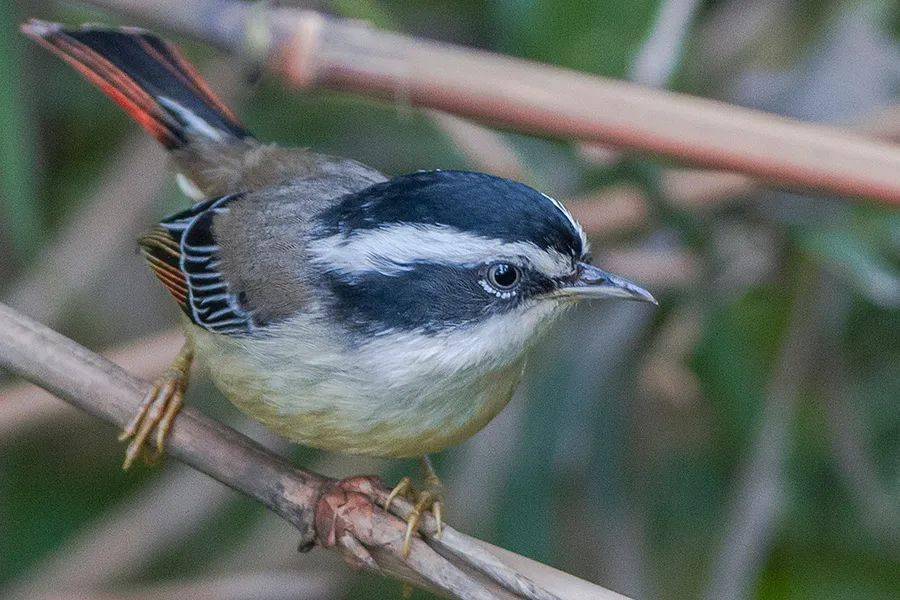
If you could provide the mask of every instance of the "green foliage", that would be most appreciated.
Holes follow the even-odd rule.
[[[465,162],[455,149],[424,116],[407,110],[331,92],[321,92],[305,95],[288,94],[275,82],[268,82],[256,91],[253,101],[243,115],[245,121],[259,138],[314,148],[325,153],[348,156],[374,166],[388,173],[400,173],[429,168],[465,168]]]
[[[81,423],[69,426],[68,436],[62,437],[52,430],[34,430],[22,439],[0,445],[0,519],[5,534],[0,535],[0,582],[5,582],[23,573],[27,566],[56,549],[70,536],[90,526],[93,520],[147,480],[149,472],[145,470],[126,475],[121,469],[121,447],[116,443],[112,428]]]
[[[809,224],[801,227],[798,236],[804,248],[849,285],[853,286],[859,295],[888,308],[896,308],[900,302],[900,215],[895,211],[865,207],[857,207],[839,211],[841,218],[825,224]]]
[[[506,52],[591,73],[620,77],[626,74],[634,56],[652,26],[659,4],[659,0],[636,0],[628,2],[611,2],[607,0],[589,0],[581,2],[537,2],[525,0],[503,0],[492,3],[496,27],[499,37],[496,47]]]
[[[703,387],[704,395],[717,408],[719,443],[733,453],[745,444],[748,436],[752,434],[762,405],[765,388],[783,333],[787,315],[787,298],[784,290],[776,285],[752,290],[729,305],[713,307],[704,329],[704,336],[695,352],[693,366]]]
[[[36,203],[34,188],[35,183],[32,168],[35,159],[32,115],[27,107],[27,98],[23,96],[24,74],[22,67],[22,52],[23,40],[16,33],[21,14],[13,6],[7,3],[0,7],[0,83],[0,141],[0,218],[1,228],[9,235],[18,259],[29,258],[39,246],[43,235],[40,212]]]
[[[777,546],[773,553],[769,567],[765,570],[757,591],[758,597],[770,600],[894,600],[900,584],[896,562],[878,554],[850,552],[840,548],[816,548],[811,551],[810,547],[785,544]]]

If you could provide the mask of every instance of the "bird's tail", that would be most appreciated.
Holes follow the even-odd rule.
[[[95,26],[68,29],[61,25],[37,20],[22,25],[22,31],[70,64],[118,104],[139,124],[169,150],[179,149],[195,140],[224,141],[249,138],[249,134],[234,115],[211,91],[195,70],[182,56],[176,48],[146,31],[134,28],[106,28]]]

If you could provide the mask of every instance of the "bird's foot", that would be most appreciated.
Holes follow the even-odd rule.
[[[301,547],[302,551],[309,550],[314,542],[326,548],[336,548],[352,567],[376,571],[380,569],[367,548],[385,546],[385,521],[380,520],[381,507],[388,511],[392,502],[399,498],[413,502],[413,506],[405,520],[405,524],[392,515],[388,515],[397,527],[396,534],[403,532],[403,542],[397,549],[403,558],[408,558],[413,544],[413,536],[425,511],[430,508],[434,512],[440,529],[441,504],[443,500],[443,489],[438,478],[427,477],[427,487],[420,492],[414,491],[409,481],[404,481],[392,491],[388,490],[380,479],[374,476],[354,476],[328,485],[316,504],[316,536],[315,541]],[[395,538],[388,545],[392,546],[401,540]]]
[[[153,385],[143,399],[136,413],[119,436],[120,441],[130,440],[123,465],[123,469],[127,470],[142,453],[154,429],[156,430],[155,440],[156,452],[144,458],[149,463],[156,461],[162,455],[166,438],[170,431],[175,418],[183,405],[183,399],[187,386],[193,354],[190,344],[185,344],[165,374],[155,381]]]
[[[403,477],[388,495],[384,508],[388,511],[392,502],[399,497],[405,498],[413,503],[413,509],[406,518],[407,526],[402,552],[404,557],[409,556],[413,533],[416,533],[423,513],[430,510],[434,515],[436,523],[436,536],[440,537],[443,525],[442,516],[444,501],[444,488],[442,483],[431,466],[430,461],[423,459],[426,471],[425,487],[420,490],[415,489],[410,477]]]

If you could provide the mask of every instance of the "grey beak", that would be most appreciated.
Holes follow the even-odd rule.
[[[576,277],[567,285],[558,289],[554,295],[579,299],[619,298],[651,303],[658,306],[658,302],[648,291],[628,280],[602,270],[592,265],[579,262]]]

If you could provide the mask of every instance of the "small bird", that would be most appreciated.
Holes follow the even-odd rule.
[[[180,305],[186,342],[170,369],[157,381],[121,437],[130,440],[124,467],[129,468],[154,435],[158,454],[180,408],[194,357],[205,364],[214,383],[238,408],[290,441],[334,452],[423,460],[427,484],[417,492],[406,477],[390,492],[416,501],[406,532],[405,551],[425,509],[442,519],[442,488],[427,455],[461,442],[482,429],[510,400],[522,376],[530,346],[565,309],[582,299],[621,298],[656,303],[649,291],[592,265],[587,235],[560,202],[521,183],[481,173],[443,170],[422,171],[390,178],[356,161],[256,141],[174,46],[141,29],[91,26],[72,28],[33,19],[21,30],[66,61],[117,103],[167,149],[183,191],[199,203],[159,223],[138,242],[151,270]]]

